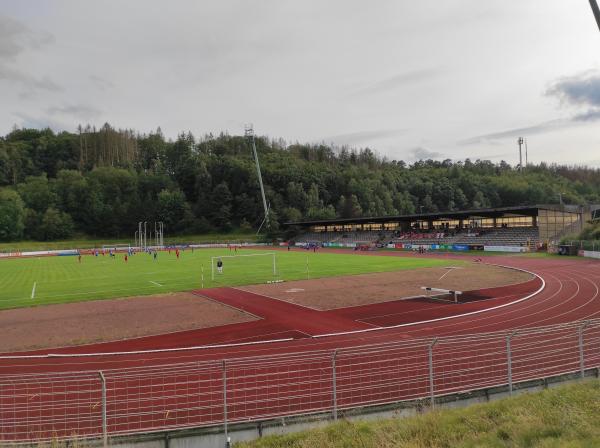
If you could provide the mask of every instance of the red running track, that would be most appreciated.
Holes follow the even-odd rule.
[[[0,359],[0,440],[32,440],[72,435],[93,436],[101,435],[101,384],[98,371],[102,370],[106,379],[108,434],[121,434],[219,424],[224,420],[224,375],[227,379],[227,415],[230,422],[323,411],[427,397],[432,388],[436,396],[507,383],[507,336],[518,330],[511,338],[512,376],[517,381],[576,371],[583,367],[600,366],[600,321],[592,321],[582,328],[579,321],[600,317],[600,262],[579,259],[540,259],[525,257],[486,257],[486,261],[530,270],[541,276],[546,284],[545,289],[526,301],[472,315],[403,327],[321,337],[304,338],[277,343],[133,354]],[[299,320],[292,316],[277,331],[302,324],[307,334],[319,333],[322,323],[309,312]],[[355,324],[351,308],[332,314],[340,328]],[[432,349],[433,371],[429,373],[428,354],[434,337],[437,341]],[[368,319],[377,321],[382,315],[374,314]],[[401,321],[406,318],[389,312]],[[334,399],[333,373],[336,377]]]

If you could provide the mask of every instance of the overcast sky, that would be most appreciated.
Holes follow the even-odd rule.
[[[600,165],[600,35],[587,0],[525,0],[315,1],[309,0],[169,1],[0,0],[0,134],[6,134],[14,125],[74,131],[78,124],[111,124],[147,132],[160,127],[169,138],[189,129],[196,135],[224,131],[240,135],[246,122],[253,122],[257,134],[283,138],[289,142],[330,142],[358,147],[367,146],[391,158],[413,161],[417,158],[485,158],[517,162],[517,136],[527,137],[530,160]]]

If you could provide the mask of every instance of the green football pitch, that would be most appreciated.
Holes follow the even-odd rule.
[[[179,260],[173,252],[159,252],[156,261],[151,255],[144,253],[133,254],[125,263],[124,254],[118,254],[114,257],[85,255],[79,263],[77,256],[46,257],[0,260],[0,309],[90,300],[164,293],[222,286],[230,286],[286,280],[292,280],[389,271],[446,265],[446,261],[427,258],[378,256],[364,256],[351,252],[347,254],[299,251],[279,251],[259,250],[252,248],[232,252],[227,249],[197,249],[193,252],[189,249],[180,253]],[[223,273],[217,273],[216,261],[215,257],[222,257]]]

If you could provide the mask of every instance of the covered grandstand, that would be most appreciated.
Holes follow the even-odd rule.
[[[404,249],[496,250],[513,251],[535,250],[556,243],[564,235],[581,231],[585,222],[591,219],[590,209],[582,206],[564,205],[537,205],[494,208],[389,216],[350,218],[293,222],[285,223],[289,227],[297,230],[298,234],[292,241],[297,245],[302,246],[315,244],[327,247],[386,247]]]

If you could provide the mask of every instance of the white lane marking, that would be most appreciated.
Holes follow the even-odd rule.
[[[151,283],[157,286],[162,287],[163,285],[159,283],[152,281],[148,281]]]
[[[35,293],[37,282],[34,282],[31,295],[31,299],[33,299],[35,297]]]

